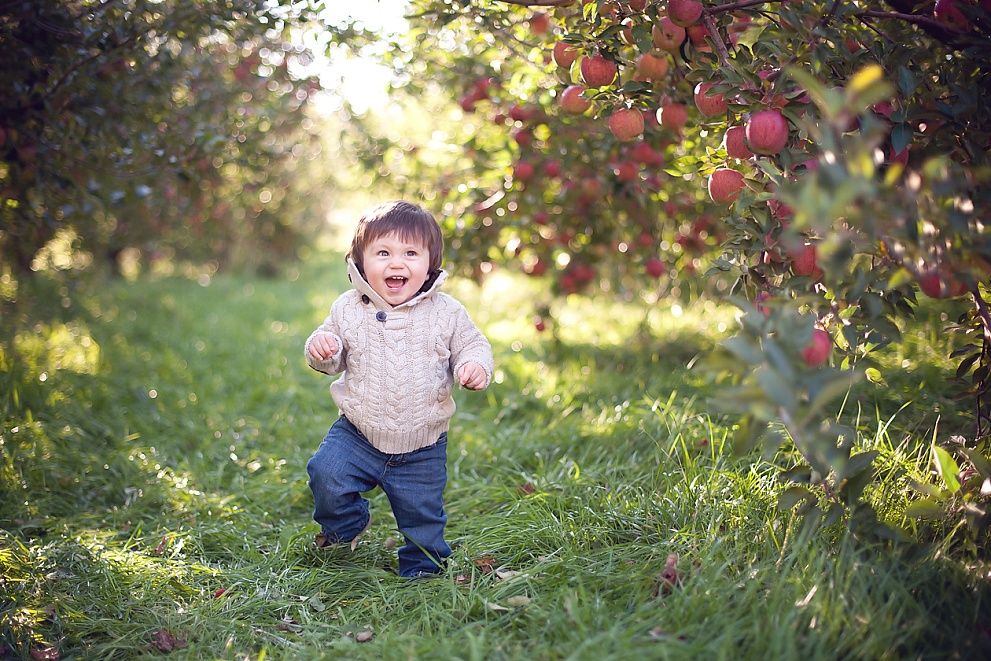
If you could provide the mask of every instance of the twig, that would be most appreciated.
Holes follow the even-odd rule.
[[[728,50],[719,33],[713,17],[708,9],[703,9],[703,23],[708,34],[711,37],[718,55],[723,66],[729,66],[730,57]]]
[[[912,14],[897,12],[889,12],[869,10],[855,14],[856,17],[885,18],[899,20],[919,25],[933,28],[953,34],[961,35],[965,34],[964,32],[950,27],[939,21],[934,18]]]
[[[747,8],[754,6],[766,4],[776,4],[781,2],[784,0],[742,0],[738,2],[711,7],[706,7],[705,12],[713,14]]]
[[[518,6],[537,7],[560,7],[569,5],[574,3],[574,0],[499,0],[499,1]]]

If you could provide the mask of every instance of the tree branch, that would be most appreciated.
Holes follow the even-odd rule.
[[[508,4],[527,7],[561,7],[573,4],[576,0],[498,0]]]
[[[730,61],[729,52],[719,33],[713,17],[708,8],[704,9],[702,18],[706,31],[711,38],[717,53],[723,66],[728,66]]]
[[[784,0],[742,0],[738,2],[711,7],[706,7],[705,10],[708,13],[714,14],[742,9],[765,4],[778,4]]]

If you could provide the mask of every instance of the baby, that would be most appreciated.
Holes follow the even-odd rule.
[[[466,389],[481,390],[489,385],[494,367],[490,344],[457,300],[438,291],[448,275],[440,267],[444,248],[440,226],[429,212],[412,203],[392,200],[367,210],[359,220],[347,258],[353,288],[336,299],[327,318],[305,341],[305,358],[313,369],[332,375],[343,373],[329,388],[341,414],[307,465],[309,484],[314,497],[314,520],[322,527],[314,542],[319,547],[349,542],[353,550],[360,536],[370,526],[369,503],[360,494],[380,486],[387,496],[405,542],[398,551],[400,576],[415,577],[440,573],[452,551],[444,539],[447,431],[456,407],[452,395],[455,381]]]

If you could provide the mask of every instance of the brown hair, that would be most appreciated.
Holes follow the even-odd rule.
[[[383,235],[395,233],[403,240],[420,243],[427,248],[429,255],[429,269],[432,273],[440,270],[443,257],[444,241],[440,226],[429,212],[417,205],[406,201],[396,200],[382,203],[367,209],[359,219],[347,257],[354,261],[359,270],[363,275],[363,251],[367,245]]]

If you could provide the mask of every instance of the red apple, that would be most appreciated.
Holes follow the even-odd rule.
[[[579,56],[580,52],[575,45],[567,43],[559,40],[554,46],[552,52],[552,58],[557,65],[564,69],[569,69]]]
[[[627,0],[626,3],[630,9],[636,12],[643,12],[648,4],[648,0]]]
[[[545,34],[548,31],[550,23],[550,18],[546,13],[540,12],[536,12],[529,18],[529,26],[532,33],[539,35]]]
[[[533,135],[527,128],[518,128],[512,132],[511,136],[516,143],[521,147],[525,148],[531,145],[533,140]]]
[[[638,109],[628,108],[620,108],[611,115],[609,119],[609,128],[613,135],[620,141],[629,141],[637,138],[643,134],[644,128],[644,121],[642,113]]]
[[[535,169],[533,165],[525,161],[521,161],[515,165],[513,175],[515,179],[524,183],[530,180],[535,173]]]
[[[969,22],[957,6],[957,0],[937,0],[933,8],[933,13],[936,20],[950,28],[961,31],[969,29]]]
[[[694,92],[694,98],[696,105],[703,116],[710,117],[725,114],[728,107],[726,101],[721,93],[715,93],[709,96],[708,92],[716,83],[703,83],[701,82],[696,85]]]
[[[813,331],[812,337],[809,345],[808,345],[800,351],[800,355],[803,359],[806,365],[810,367],[819,367],[827,362],[831,353],[832,345],[832,339],[828,332],[821,328],[816,327]]]
[[[675,25],[686,27],[697,22],[701,16],[703,8],[701,3],[694,0],[668,0],[667,7],[667,12],[668,16]]]
[[[795,275],[802,276],[809,276],[818,281],[822,277],[823,273],[817,262],[817,251],[815,245],[811,243],[806,243],[796,250],[789,250],[788,255],[792,262],[792,270]]]
[[[513,104],[509,110],[509,116],[513,121],[524,122],[528,121],[532,116],[532,111],[524,106],[517,104]]]
[[[570,114],[584,114],[592,105],[591,101],[584,97],[583,93],[587,89],[580,85],[570,85],[562,93],[560,99],[561,108],[566,112]]]
[[[632,161],[622,161],[613,168],[613,172],[619,181],[626,183],[630,183],[639,179],[640,172],[637,164]]]
[[[618,70],[616,64],[599,55],[583,58],[580,64],[580,72],[582,80],[588,87],[598,88],[611,84],[616,77]]]
[[[654,256],[645,261],[645,272],[652,277],[657,278],[661,277],[666,271],[666,266],[664,262]]]
[[[776,110],[764,110],[752,115],[746,124],[746,136],[750,150],[757,154],[772,155],[779,153],[787,143],[789,135],[789,125],[782,113]]]
[[[755,308],[765,316],[770,316],[771,311],[764,303],[774,298],[768,291],[762,291],[755,298]]]
[[[669,17],[663,17],[652,28],[652,37],[654,45],[663,50],[671,52],[677,52],[685,39],[686,33],[684,28],[674,24]]]
[[[685,27],[685,30],[689,40],[696,49],[701,52],[711,52],[711,46],[706,40],[708,32],[705,26],[700,23]]]
[[[932,298],[940,299],[960,296],[968,292],[966,285],[956,278],[954,274],[944,269],[936,268],[924,272],[919,278],[919,288],[923,293]]]
[[[726,204],[731,203],[736,200],[743,185],[744,176],[741,172],[734,170],[725,168],[721,168],[714,171],[710,176],[708,182],[708,191],[711,199],[715,202],[721,204]]]
[[[663,164],[663,154],[654,150],[647,142],[639,141],[630,152],[630,156],[635,160],[646,166],[658,166]]]
[[[532,321],[534,327],[538,332],[542,332],[546,329],[546,325],[543,319],[539,316],[533,316]]]
[[[746,145],[745,136],[745,126],[733,126],[728,128],[724,136],[723,145],[729,157],[744,160],[749,159],[755,155],[750,151]]]
[[[657,120],[663,127],[673,131],[678,131],[687,123],[687,107],[679,103],[668,103],[657,110]]]
[[[661,80],[667,75],[669,68],[669,62],[667,57],[657,57],[649,53],[643,53],[638,57],[635,70],[635,74],[639,79],[657,81]]]
[[[545,162],[543,170],[545,175],[549,177],[556,177],[560,174],[561,170],[561,165],[559,161],[555,160],[549,160]]]

